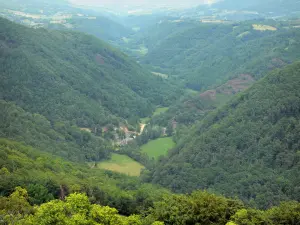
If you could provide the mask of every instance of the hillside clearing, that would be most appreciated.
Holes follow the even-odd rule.
[[[157,72],[152,72],[153,75],[161,77],[165,79],[167,79],[169,76],[166,74],[161,73]]]
[[[152,119],[149,117],[144,117],[146,118],[141,118],[140,120],[142,124],[146,124]]]
[[[115,154],[117,153],[112,153],[111,159],[106,161],[100,162],[97,164],[97,168],[108,170],[125,174],[131,176],[139,176],[141,172],[141,171],[144,167],[143,165],[135,161],[131,158],[125,155]]]
[[[170,149],[172,149],[175,145],[175,144],[170,136],[166,138],[161,138],[154,140],[150,141],[146,144],[142,146],[141,147],[141,151],[145,153],[151,158],[157,159],[159,156],[166,155]]]
[[[254,30],[264,31],[268,31],[266,30],[271,31],[275,31],[278,29],[276,28],[268,25],[254,24],[252,26]]]
[[[147,48],[144,46],[140,46],[139,49],[133,49],[132,51],[140,55],[141,56],[143,56],[147,54],[148,52],[148,48]]]
[[[169,108],[167,107],[162,107],[158,108],[154,111],[153,116],[155,116],[167,111]]]

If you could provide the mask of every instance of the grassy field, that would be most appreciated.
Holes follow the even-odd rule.
[[[168,109],[168,107],[160,107],[162,108],[157,108],[153,114],[153,116],[159,115],[159,114],[167,111]]]
[[[254,30],[264,31],[268,31],[266,30],[271,31],[275,31],[278,29],[276,28],[268,25],[254,24],[252,25]]]
[[[139,176],[141,171],[144,167],[143,165],[135,161],[131,158],[125,155],[115,154],[117,153],[112,153],[112,155],[111,159],[106,161],[100,162],[97,164],[97,168],[109,170],[125,174],[132,176]]]
[[[147,124],[150,120],[152,118],[148,117],[144,117],[146,118],[141,118],[140,120],[142,124]]]
[[[195,95],[201,93],[198,91],[196,91],[192,89],[187,88],[186,91],[188,94],[194,94]]]
[[[170,136],[167,138],[160,138],[149,142],[141,147],[142,152],[146,153],[150,158],[155,158],[156,160],[159,156],[163,155],[166,155],[168,151],[169,150],[175,146],[175,144]]]

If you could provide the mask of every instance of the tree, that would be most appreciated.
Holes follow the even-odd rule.
[[[16,187],[14,192],[8,197],[0,197],[0,219],[2,219],[5,223],[10,224],[14,224],[21,219],[26,215],[30,213],[34,209],[30,205],[28,201],[28,194],[26,190],[20,187]]]

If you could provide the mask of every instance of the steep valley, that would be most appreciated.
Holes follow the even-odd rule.
[[[152,7],[144,9],[142,4],[131,9],[130,3],[118,11],[125,1],[113,8],[105,7],[110,1],[103,1],[98,8],[65,0],[16,0],[8,1],[0,0],[0,224],[7,225],[227,225],[300,225],[300,39],[298,1],[294,0],[283,1],[271,0],[267,3],[229,0],[215,2],[190,8]]]

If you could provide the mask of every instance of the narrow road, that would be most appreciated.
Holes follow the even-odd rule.
[[[140,131],[139,135],[141,135],[143,132],[146,125],[147,124],[142,124],[141,122],[140,127]]]

